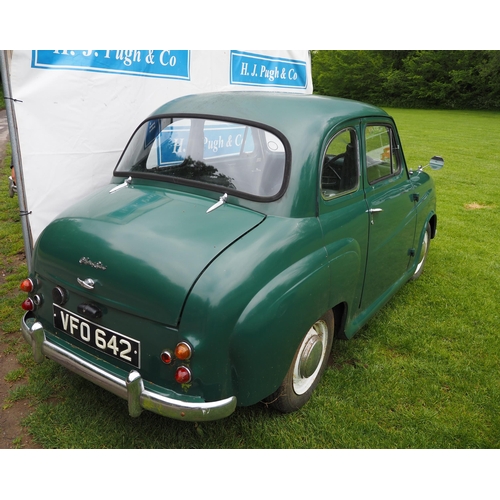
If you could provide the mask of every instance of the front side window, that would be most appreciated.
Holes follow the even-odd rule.
[[[321,181],[321,190],[323,198],[326,200],[354,191],[358,187],[359,179],[358,144],[357,135],[353,128],[347,128],[334,136],[327,148],[325,155],[323,159]]]
[[[116,172],[131,173],[143,178],[152,177],[180,183],[193,184],[201,187],[233,190],[251,197],[275,197],[284,185],[286,156],[284,142],[271,132],[255,126],[231,122],[198,118],[158,118],[146,122],[138,129],[129,143],[116,168]]]
[[[368,125],[365,130],[367,172],[368,182],[371,184],[400,172],[401,167],[394,142],[392,128],[381,125]]]

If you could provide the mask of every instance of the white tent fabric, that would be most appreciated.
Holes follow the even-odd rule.
[[[142,120],[165,102],[186,94],[225,90],[251,90],[312,93],[312,83],[309,51],[234,51],[90,50],[34,50],[30,51],[13,51],[9,74],[16,121],[29,224],[34,242],[46,225],[58,215],[63,209],[109,181],[120,154],[134,130]]]

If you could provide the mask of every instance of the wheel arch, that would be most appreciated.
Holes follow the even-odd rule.
[[[347,340],[348,338],[345,333],[345,328],[347,319],[348,307],[347,302],[342,302],[331,308],[334,316],[334,338],[336,339]]]
[[[434,214],[430,217],[428,224],[429,223],[431,230],[431,239],[435,238],[437,231],[437,216],[438,215]]]
[[[282,274],[270,281],[267,286],[254,297],[240,317],[231,336],[231,353],[233,376],[233,382],[238,399],[238,403],[244,406],[256,403],[275,391],[285,376],[303,337],[310,327],[328,310],[328,266],[320,266],[297,282]],[[298,262],[297,267],[303,267]]]

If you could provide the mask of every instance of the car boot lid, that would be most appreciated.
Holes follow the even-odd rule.
[[[224,196],[224,202],[181,192],[136,185],[133,189],[121,189],[110,195],[109,188],[95,193],[91,202],[76,204],[49,225],[39,238],[36,268],[41,276],[84,295],[90,296],[94,301],[163,323],[173,327],[178,325],[185,301],[193,285],[209,264],[231,244],[264,220],[265,215],[232,205]]]

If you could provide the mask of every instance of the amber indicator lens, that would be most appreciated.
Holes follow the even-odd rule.
[[[172,361],[173,360],[172,355],[168,350],[166,350],[161,353],[161,360],[166,364],[170,364]]]
[[[32,279],[26,279],[22,281],[20,285],[20,289],[25,292],[29,292],[33,291],[34,287],[33,282],[30,280]]]
[[[183,384],[189,383],[191,380],[191,374],[190,370],[186,367],[184,366],[180,366],[176,371],[175,375],[175,379],[178,383]]]
[[[185,342],[178,343],[175,349],[175,355],[177,359],[182,360],[187,360],[191,358],[192,352],[190,345]]]
[[[22,309],[26,311],[33,311],[35,307],[35,305],[31,298],[27,298],[21,305]]]

